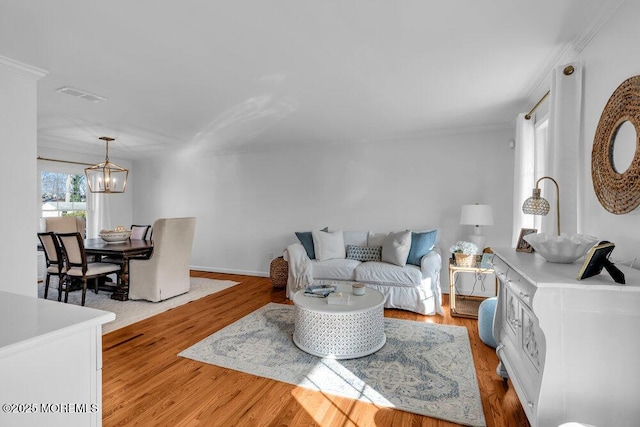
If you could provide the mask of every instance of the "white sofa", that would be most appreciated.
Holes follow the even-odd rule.
[[[437,229],[425,233],[409,232],[415,243],[421,235],[435,232],[432,245],[424,256],[417,257],[412,253],[413,262],[418,265],[406,263],[406,232],[395,233],[396,235],[403,234],[405,241],[401,242],[392,238],[394,233],[375,233],[363,231],[312,232],[314,248],[318,253],[318,238],[332,234],[333,244],[333,251],[326,252],[315,258],[310,245],[308,232],[295,234],[300,235],[307,234],[305,243],[303,237],[299,236],[300,242],[289,245],[285,251],[284,257],[289,263],[289,275],[287,285],[287,295],[290,299],[296,291],[312,283],[343,282],[360,282],[371,288],[378,290],[386,297],[385,307],[402,309],[426,315],[443,314],[441,302],[440,273],[442,266],[442,259],[437,244]],[[358,260],[359,256],[351,256],[355,253],[374,250],[381,247],[381,259],[376,261]],[[342,251],[337,247],[341,233],[344,247]],[[399,259],[393,259],[393,255],[399,255]]]

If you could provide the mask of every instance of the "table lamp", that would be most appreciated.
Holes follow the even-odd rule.
[[[474,205],[463,205],[461,210],[460,223],[462,225],[474,225],[474,232],[469,237],[470,241],[477,245],[480,252],[485,248],[486,237],[482,233],[481,225],[482,226],[494,225],[492,206],[488,205],[472,204]]]
[[[541,196],[541,189],[539,188],[539,184],[542,180],[547,179],[552,181],[556,188],[556,203],[557,225],[557,235],[560,236],[560,218],[559,187],[557,181],[548,176],[543,176],[536,181],[535,188],[533,189],[532,196],[525,200],[522,207],[522,213],[536,215],[547,215],[550,210],[550,205],[548,201]]]

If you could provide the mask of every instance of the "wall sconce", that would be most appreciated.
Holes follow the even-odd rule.
[[[98,139],[105,141],[106,145],[106,151],[105,162],[85,168],[85,173],[90,192],[95,193],[124,193],[125,191],[128,175],[128,170],[121,167],[109,161],[109,151],[108,153],[109,142],[114,141],[114,138],[106,137],[101,137]]]
[[[560,236],[560,222],[559,187],[557,182],[552,178],[548,176],[545,176],[538,179],[535,187],[530,198],[526,199],[522,206],[522,210],[524,214],[541,215],[546,216],[550,210],[550,204],[545,198],[541,197],[541,190],[538,185],[541,180],[545,179],[549,179],[555,184],[557,197],[556,199],[557,217],[557,235]]]
[[[481,225],[482,226],[494,225],[492,206],[488,205],[473,204],[475,205],[463,205],[461,211],[460,220],[460,224],[465,225],[474,225],[474,233],[469,236],[470,241],[478,246],[479,251],[484,250],[486,238],[482,233]]]

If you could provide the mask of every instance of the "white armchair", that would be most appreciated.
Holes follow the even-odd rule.
[[[142,299],[154,302],[161,301],[188,292],[190,288],[190,267],[192,244],[194,236],[196,217],[186,218],[166,218],[156,220],[153,225],[153,238],[154,248],[150,259],[130,259],[129,264],[129,299]]]

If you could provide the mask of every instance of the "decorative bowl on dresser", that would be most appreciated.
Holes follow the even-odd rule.
[[[511,248],[494,248],[494,269],[499,282],[499,291],[493,333],[498,345],[496,350],[501,362],[497,372],[510,378],[527,416],[532,426],[556,426],[573,421],[600,426],[635,426],[640,416],[640,386],[640,364],[637,360],[640,350],[640,271],[620,266],[627,278],[627,285],[619,285],[606,273],[579,282],[576,278],[582,264],[578,262],[570,264],[547,263],[539,254],[520,253]]]
[[[594,246],[599,240],[597,237],[587,235],[577,234],[571,235],[563,234],[559,236],[542,233],[537,233],[524,236],[523,239],[532,246],[534,250],[549,262],[562,263],[572,263],[586,254],[588,250]]]

